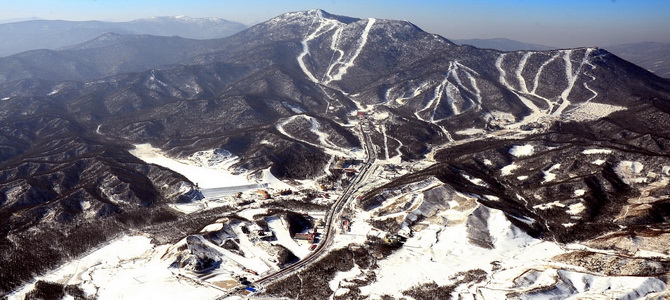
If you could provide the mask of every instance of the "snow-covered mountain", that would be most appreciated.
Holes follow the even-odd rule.
[[[26,77],[0,84],[0,219],[3,271],[0,275],[3,291],[14,290],[29,280],[127,232],[150,236],[156,244],[152,251],[123,259],[121,265],[136,267],[139,259],[160,251],[161,264],[217,296],[225,293],[211,288],[258,282],[265,295],[304,298],[414,297],[512,298],[583,297],[606,293],[613,297],[667,296],[668,254],[662,243],[667,237],[667,183],[670,178],[670,130],[670,83],[600,48],[504,52],[455,44],[405,21],[348,18],[314,10],[284,14],[216,42],[208,51],[191,54],[160,68],[145,66],[134,72],[85,80],[57,81]],[[104,279],[85,281],[88,273],[100,274],[114,263],[69,268],[46,273],[33,293],[72,284],[68,295],[104,293]],[[271,274],[300,258],[309,259],[309,245],[296,237],[307,238],[336,212],[337,234],[315,250],[321,258],[281,278]],[[205,188],[195,166],[241,176],[240,184],[210,183]],[[125,37],[107,36],[87,44],[95,47]],[[312,214],[310,218],[293,216],[295,212]]]
[[[607,46],[603,48],[622,58],[640,66],[661,77],[666,78],[670,78],[670,44],[666,43],[652,42],[644,42],[640,43],[633,43]],[[543,45],[532,44],[503,38],[496,38],[492,39],[461,39],[453,41],[459,44],[465,44],[474,46],[479,48],[492,49],[503,51],[518,51],[522,50],[535,51],[542,51],[556,49],[556,48]]]

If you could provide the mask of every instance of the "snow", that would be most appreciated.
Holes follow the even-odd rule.
[[[282,103],[285,107],[289,109],[293,112],[299,114],[305,113],[305,111],[301,108],[297,106],[291,105],[290,103],[286,102],[282,102]]]
[[[216,298],[222,294],[220,290],[203,285],[195,285],[187,280],[180,280],[169,268],[171,260],[162,260],[161,257],[168,252],[169,245],[157,246],[153,245],[150,238],[143,236],[123,236],[81,258],[68,263],[53,271],[35,280],[44,280],[69,285],[77,285],[90,296],[99,299],[185,299],[189,298],[206,299]],[[32,289],[34,284],[28,284],[11,297],[21,299]]]
[[[552,202],[534,205],[533,208],[536,209],[544,210],[556,207],[565,207],[565,204],[564,204],[559,201],[554,201]]]
[[[367,286],[360,288],[362,295],[367,295],[374,300],[385,294],[399,299],[403,297],[401,292],[421,284],[433,282],[443,286],[452,283],[451,279],[456,273],[479,269],[492,273],[492,263],[496,261],[502,264],[501,270],[512,271],[496,273],[496,281],[511,283],[519,273],[535,266],[540,267],[557,254],[564,252],[557,244],[534,239],[527,235],[510,223],[501,211],[489,209],[488,229],[492,237],[495,249],[487,249],[471,244],[468,239],[467,226],[465,221],[476,205],[469,209],[454,208],[440,212],[438,220],[444,220],[439,224],[431,221],[426,228],[415,232],[402,247],[385,259],[377,262],[376,281]],[[465,299],[472,299],[481,286],[458,290]]]
[[[603,165],[606,161],[602,159],[598,159],[594,161],[592,161],[592,164],[599,165]]]
[[[522,175],[524,176],[518,176],[517,179],[522,181],[528,179],[528,176]]]
[[[202,233],[219,231],[220,230],[223,228],[223,223],[214,223],[206,226],[200,231]]]
[[[606,117],[611,114],[615,112],[622,111],[627,109],[626,107],[607,104],[592,102],[588,102],[577,106],[571,110],[567,114],[567,120],[576,121],[586,121],[595,120]]]
[[[321,124],[313,117],[305,115],[295,115],[276,122],[275,126],[280,133],[288,137],[324,150],[327,154],[345,157],[353,157],[364,158],[364,153],[355,149],[351,149],[343,148],[332,143],[329,139],[328,135],[320,130]],[[315,143],[301,139],[292,135],[284,129],[284,126],[299,118],[307,119],[310,123],[310,131],[317,135],[319,143]]]
[[[463,135],[477,135],[486,133],[486,131],[482,129],[476,128],[468,128],[470,129],[466,129],[455,132],[456,134]]]
[[[517,92],[515,88],[508,83],[506,77],[506,71],[503,69],[502,64],[504,59],[508,53],[501,53],[496,60],[495,65],[499,73],[500,73],[499,80],[507,89],[514,93],[521,102],[530,110],[531,114],[525,117],[522,123],[530,122],[534,121],[538,119],[543,115],[540,110],[533,102],[526,98],[522,96]]]
[[[536,91],[539,86],[539,79],[541,75],[544,68],[550,63],[557,59],[559,55],[559,53],[554,54],[550,59],[543,62],[538,69],[533,82],[533,90],[532,88],[531,94],[537,95]]]
[[[523,157],[532,155],[534,152],[534,146],[530,145],[525,145],[521,146],[515,145],[509,151],[510,154],[516,157]]]
[[[267,219],[267,223],[270,228],[275,234],[277,238],[277,242],[283,246],[288,249],[295,255],[301,259],[305,257],[310,253],[307,247],[301,247],[296,241],[292,239],[288,230],[288,225],[281,218],[277,217],[272,217]]]
[[[501,169],[501,175],[505,176],[513,174],[511,173],[519,167],[513,163],[511,164],[506,166],[502,168]]]
[[[662,173],[666,175],[670,176],[670,166],[663,166],[662,169]]]
[[[267,248],[263,247],[267,242],[252,241],[242,230],[240,225],[233,228],[233,229],[239,239],[239,244],[242,251],[244,250],[245,256],[249,259],[244,267],[255,270],[260,274],[272,270],[276,270],[280,269],[276,265],[276,259],[267,252]]]
[[[647,181],[647,177],[637,177],[642,171],[644,167],[642,163],[635,161],[620,161],[614,168],[615,173],[627,184],[636,183],[642,183]]]
[[[479,75],[477,72],[466,66],[456,61],[457,66],[461,67],[465,70],[464,72],[468,78],[468,79],[474,90],[474,92],[476,100],[476,105],[475,109],[479,109],[481,106],[482,100],[481,91],[477,85],[477,81],[476,78],[471,74],[473,73]]]
[[[484,187],[488,187],[488,186],[482,179],[470,176],[470,175],[464,173],[460,174],[466,179],[472,183],[476,185]]]
[[[586,207],[583,203],[579,202],[580,203],[571,204],[573,205],[568,206],[568,214],[573,215],[578,215],[583,212],[586,208]]]
[[[344,279],[354,277],[360,274],[361,274],[361,269],[357,266],[359,265],[354,264],[353,268],[348,271],[342,272],[338,272],[336,273],[334,278],[329,282],[329,286],[330,288],[333,292],[337,292],[341,287],[341,283]]]
[[[176,159],[168,156],[161,150],[153,147],[149,144],[137,144],[135,149],[131,150],[130,153],[142,160],[148,163],[159,165],[181,174],[202,188],[210,188],[229,187],[241,185],[246,185],[253,184],[245,176],[239,175],[235,175],[230,172],[223,169],[218,169],[201,166],[197,163],[191,160]]]
[[[588,85],[588,82],[584,82],[583,85],[586,89],[593,93],[593,96],[586,100],[585,102],[588,103],[599,95],[597,91],[596,91]],[[588,70],[583,73],[583,74],[591,78],[591,82],[596,80],[595,76],[592,75],[587,72],[594,70],[597,67],[589,60],[587,60],[586,64],[590,66],[592,70]]]
[[[249,208],[243,210],[239,212],[237,212],[237,215],[251,221],[252,220],[254,220],[253,216],[258,215],[266,214],[268,213],[268,209],[264,208]]]
[[[372,27],[377,20],[373,18],[369,18],[367,23],[362,33],[361,32],[361,37],[354,53],[350,56],[348,60],[342,61],[338,60],[335,64],[339,64],[341,65],[337,71],[332,77],[332,79],[325,83],[327,84],[331,81],[337,81],[341,80],[342,76],[346,74],[348,69],[353,66],[356,59],[360,54],[362,50],[367,43],[369,33]]]
[[[522,57],[516,70],[516,74],[517,80],[518,80],[520,85],[521,91],[525,93],[529,93],[525,80],[522,75],[523,70],[529,57],[534,53],[532,52],[526,52]]]
[[[545,267],[529,270],[506,282],[494,277],[489,286],[478,289],[478,295],[484,299],[505,299],[509,290],[524,290],[525,294],[521,299],[625,299],[637,299],[645,295],[666,290],[667,284],[658,278],[648,277],[635,277],[629,276],[609,277],[594,275],[572,270],[562,270],[552,266]]]
[[[556,115],[560,115],[570,103],[568,97],[571,92],[573,87],[576,80],[576,75],[578,72],[573,73],[572,62],[570,58],[573,50],[563,50],[563,57],[565,68],[565,75],[568,81],[568,85],[563,91],[560,96],[562,101],[555,113]]]
[[[583,196],[584,194],[585,196],[586,191],[582,189],[579,189],[574,191],[574,196],[579,197]]]
[[[384,147],[385,159],[388,160],[389,160],[390,157],[389,153],[388,140],[388,136],[386,132],[386,127],[384,124],[382,127],[383,140],[384,142]]]
[[[561,165],[559,164],[555,164],[547,170],[545,171],[543,171],[544,176],[543,183],[545,182],[549,182],[555,180],[556,176],[556,174],[552,173],[550,173],[560,168]]]
[[[7,101],[11,99],[11,97],[5,97],[1,99],[0,100],[3,101]]]
[[[312,24],[307,28],[311,29],[313,23],[318,20],[320,26],[312,32],[303,39],[301,43],[303,48],[302,52],[298,55],[297,59],[300,67],[303,72],[312,82],[316,83],[320,82],[316,78],[307,67],[304,61],[304,56],[311,55],[309,49],[309,41],[313,40],[318,37],[322,34],[332,29],[337,23],[333,20],[324,20],[322,16],[320,10],[317,15],[316,14],[312,20]],[[323,30],[324,27],[328,26],[330,24],[330,28]]]
[[[612,150],[610,149],[585,149],[587,150],[583,150],[582,153],[587,155],[596,154],[608,154],[612,153]]]

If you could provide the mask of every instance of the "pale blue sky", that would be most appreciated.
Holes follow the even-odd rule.
[[[266,20],[284,12],[320,8],[334,14],[363,18],[370,17],[408,20],[427,31],[440,34],[448,38],[489,38],[504,37],[527,42],[562,47],[591,46],[604,46],[622,43],[648,41],[670,42],[670,0],[442,0],[405,1],[395,0],[330,0],[326,1],[282,0],[192,0],[186,1],[166,0],[0,0],[0,20],[35,17],[46,19],[85,20],[103,20],[122,21],[153,16],[187,15],[193,17],[217,17],[249,24]]]

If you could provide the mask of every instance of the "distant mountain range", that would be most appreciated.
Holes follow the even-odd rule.
[[[124,73],[143,71],[152,68],[175,63],[185,59],[215,51],[220,47],[221,41],[217,39],[207,40],[199,40],[187,39],[175,36],[129,35],[124,35],[113,33],[107,33],[92,40],[58,50],[32,50],[5,57],[0,57],[0,84],[22,79],[63,80],[87,80]]]
[[[517,51],[521,50],[536,51],[552,50],[558,48],[549,46],[536,44],[526,43],[514,40],[503,38],[493,38],[491,39],[452,39],[452,41],[458,44],[463,45],[463,44],[470,45],[480,48],[485,49],[493,49],[503,51]]]
[[[670,78],[670,43],[646,42],[641,43],[636,43],[626,44],[604,47],[604,48],[618,56],[634,63],[649,70],[659,76],[666,78]]]
[[[620,57],[636,64],[644,68],[661,77],[670,78],[670,43],[648,42],[643,42],[639,43],[632,43],[602,47]],[[522,50],[533,51],[540,51],[558,49],[555,47],[521,42],[504,38],[495,38],[491,39],[453,39],[454,43],[470,45],[480,48],[487,49],[493,49],[503,51],[518,51]]]
[[[220,38],[231,35],[246,28],[243,24],[216,18],[191,18],[183,16],[175,17],[156,17],[125,22],[80,21],[36,20],[0,24],[0,40],[4,41],[0,45],[0,56],[6,56],[30,50],[41,49],[58,49],[87,41],[109,32],[120,34],[144,34],[160,36],[177,36],[194,39],[209,39]]]

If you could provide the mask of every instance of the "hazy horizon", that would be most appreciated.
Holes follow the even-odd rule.
[[[144,1],[72,0],[53,2],[46,0],[30,0],[15,2],[4,1],[0,17],[0,23],[31,19],[82,21],[86,20],[123,21],[159,16],[172,16],[183,15],[196,18],[215,17],[250,25],[261,22],[286,12],[320,8],[334,14],[362,18],[368,17],[407,20],[429,32],[439,34],[450,39],[475,39],[506,38],[523,42],[558,47],[603,46],[650,41],[670,43],[670,17],[670,1],[658,0],[639,1],[609,0],[580,1],[576,0],[558,1],[515,1],[511,3],[502,0],[448,1],[429,0],[409,2],[373,0],[369,1],[287,1],[253,0],[242,3],[237,1],[195,0],[190,2],[148,0]]]

